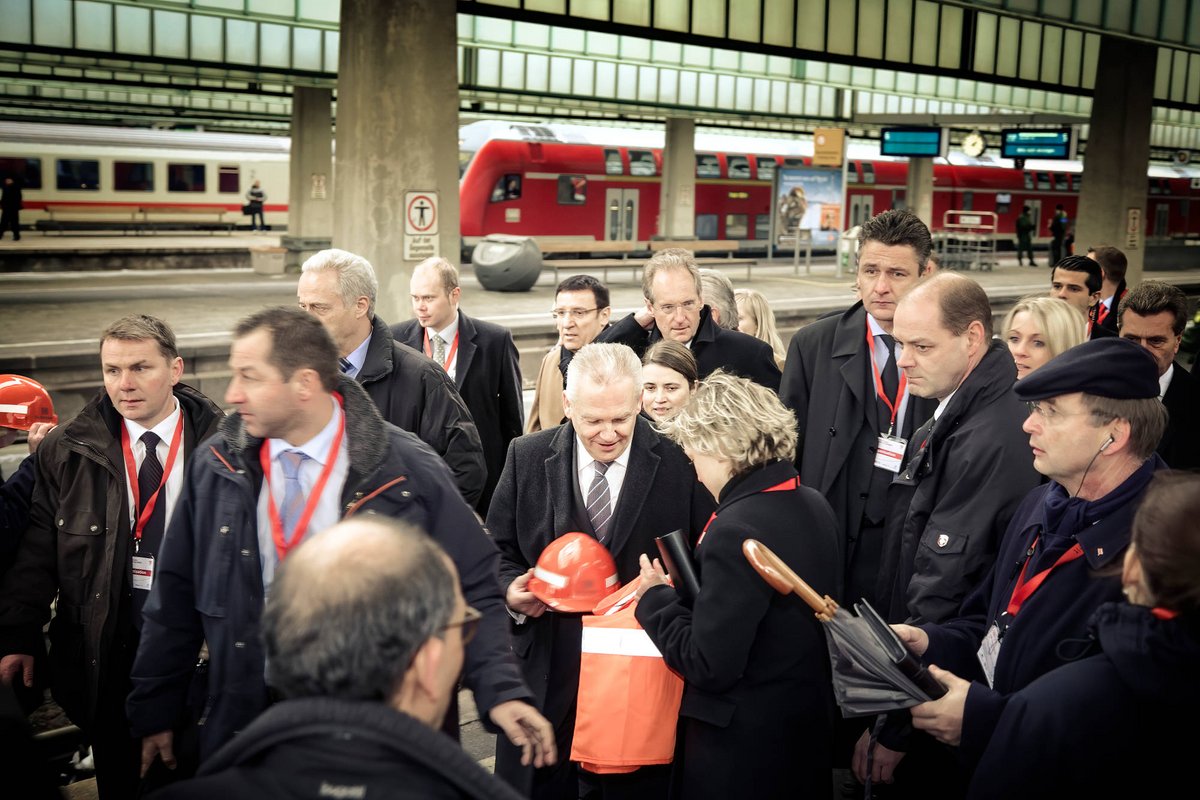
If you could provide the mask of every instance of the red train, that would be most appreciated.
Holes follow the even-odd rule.
[[[484,122],[463,127],[463,146],[471,154],[461,181],[461,229],[466,244],[492,233],[644,240],[657,233],[662,169],[662,133],[573,126]],[[698,239],[769,240],[772,182],[776,168],[811,164],[811,142],[701,134],[696,136],[696,235]],[[938,230],[946,210],[995,212],[997,238],[1015,239],[1015,222],[1024,205],[1031,206],[1039,239],[1049,239],[1048,225],[1055,206],[1061,203],[1070,219],[1075,219],[1083,168],[1078,161],[1030,161],[1020,170],[1007,160],[969,157],[956,152],[934,164],[934,230]],[[1193,167],[1153,165],[1149,168],[1145,234],[1148,240],[1179,238],[1200,232],[1200,171]],[[850,227],[883,210],[905,206],[907,160],[880,157],[877,149],[851,144],[842,228]]]

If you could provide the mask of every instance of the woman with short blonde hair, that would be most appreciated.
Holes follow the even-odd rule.
[[[1025,297],[1017,302],[1004,318],[1001,334],[1009,348],[1017,367],[1017,380],[1025,377],[1064,351],[1087,340],[1087,320],[1075,307],[1059,299],[1046,296]]]

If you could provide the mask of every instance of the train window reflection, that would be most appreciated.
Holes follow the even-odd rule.
[[[559,175],[557,182],[557,196],[559,205],[581,205],[586,202],[587,194],[587,178],[582,175]]]
[[[805,165],[803,158],[784,158],[784,168],[803,168]]]
[[[206,187],[205,176],[205,164],[168,164],[167,168],[168,174],[168,192],[204,192]]]
[[[220,165],[218,168],[218,191],[221,193],[240,193],[240,167],[237,165]]]
[[[630,174],[634,176],[653,176],[658,174],[658,169],[652,152],[648,151],[629,150],[630,168]]]
[[[114,175],[114,189],[118,191],[154,191],[154,174],[152,162],[138,162],[114,161],[113,165]]]
[[[41,158],[5,157],[0,157],[0,183],[6,178],[10,177],[24,189],[42,189]]]
[[[748,216],[745,214],[730,214],[725,216],[725,238],[730,239],[743,239],[747,238],[748,224]]]
[[[1049,173],[1039,172],[1036,175],[1036,188],[1039,190],[1044,190],[1046,191],[1051,190],[1052,186]]]
[[[620,175],[624,174],[624,168],[621,156],[619,150],[613,149],[605,149],[605,172],[609,175]]]
[[[1027,190],[1034,190],[1034,182],[1033,173],[1026,171],[1024,174],[1024,188]]]
[[[862,182],[865,184],[874,184],[876,180],[874,164],[865,161],[861,162],[862,174]]]
[[[696,162],[696,177],[701,178],[720,178],[720,165],[717,156],[713,154],[698,154],[695,156]]]
[[[754,238],[760,240],[765,240],[770,238],[770,215],[766,214],[760,214],[755,216],[755,223]]]
[[[490,198],[490,202],[500,202],[519,199],[521,198],[521,174],[507,174],[499,178],[493,190]]]
[[[750,175],[749,161],[745,156],[735,155],[727,155],[726,157],[729,179],[749,179]]]
[[[99,161],[93,160],[59,159],[56,163],[56,185],[58,190],[76,190],[99,191]]]
[[[1069,191],[1069,177],[1067,174],[1059,173],[1054,175],[1055,187],[1056,191]]]
[[[759,156],[756,163],[757,169],[757,176],[759,180],[773,181],[777,164],[774,157],[767,157]]]
[[[716,214],[697,214],[695,222],[696,238],[702,240],[716,240],[718,237],[717,226],[718,228],[718,218]]]

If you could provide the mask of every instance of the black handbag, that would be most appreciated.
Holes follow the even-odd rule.
[[[254,213],[253,205],[249,204],[242,205],[242,211],[243,215],[250,215]]]

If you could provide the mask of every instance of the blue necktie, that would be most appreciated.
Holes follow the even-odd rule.
[[[280,511],[284,540],[290,543],[296,534],[295,528],[302,513],[305,503],[304,493],[300,483],[299,476],[302,463],[310,458],[301,451],[285,451],[279,454],[279,460],[285,476],[285,489]]]

